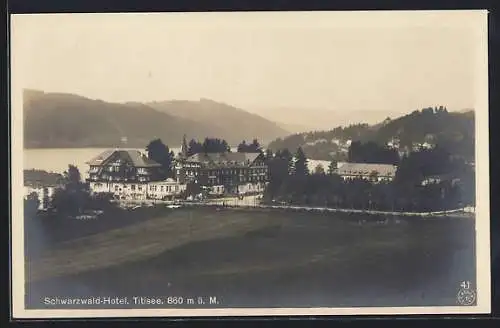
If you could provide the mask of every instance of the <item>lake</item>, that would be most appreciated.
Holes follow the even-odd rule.
[[[42,149],[25,149],[23,155],[24,169],[38,169],[53,172],[61,173],[67,170],[69,164],[75,165],[79,169],[83,176],[85,176],[88,168],[86,161],[90,160],[109,148],[58,148],[56,149],[48,148]],[[318,164],[321,164],[326,171],[330,162],[327,161],[315,160],[309,160],[309,168],[312,172]],[[180,152],[180,147],[172,148],[172,150],[176,153]],[[136,149],[145,153],[145,149],[140,149],[136,148]]]
[[[24,169],[39,169],[51,172],[56,172],[61,173],[67,170],[69,164],[76,165],[82,174],[88,170],[87,162],[109,148],[61,148],[55,149],[45,148],[43,149],[25,149],[23,161],[24,165]],[[176,153],[180,152],[180,147],[171,149]],[[137,150],[146,153],[145,149],[134,148]]]

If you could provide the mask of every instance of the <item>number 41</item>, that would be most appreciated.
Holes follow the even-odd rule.
[[[463,289],[469,289],[470,287],[470,281],[462,281],[460,285]]]

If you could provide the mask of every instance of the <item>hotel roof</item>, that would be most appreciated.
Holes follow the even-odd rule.
[[[260,153],[226,152],[228,153],[199,153],[188,157],[187,160],[189,162],[194,162],[206,165],[213,166],[246,166],[250,165],[262,154]]]
[[[150,159],[145,155],[139,151],[135,150],[116,149],[114,150],[106,150],[86,163],[89,165],[97,166],[106,165],[110,161],[118,158],[131,163],[135,167],[157,167],[162,165]]]

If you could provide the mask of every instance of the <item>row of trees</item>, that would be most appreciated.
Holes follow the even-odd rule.
[[[227,152],[231,152],[231,148],[226,140],[217,138],[210,138],[206,137],[203,142],[198,141],[194,139],[191,139],[188,145],[187,155],[190,156],[199,153],[214,153]]]
[[[231,148],[226,140],[217,138],[210,138],[206,137],[203,142],[198,141],[194,139],[190,140],[189,144],[187,144],[187,155],[190,156],[194,154],[201,153],[218,153],[231,152]],[[244,139],[237,147],[237,152],[259,152],[263,150],[260,144],[257,139],[253,139],[252,143],[247,143]]]
[[[80,172],[76,166],[69,165],[68,170],[63,173],[64,181],[61,187],[55,190],[51,200],[49,208],[57,211],[60,216],[68,216],[77,215],[83,213],[87,210],[93,210],[104,209],[113,205],[111,202],[112,196],[107,194],[99,194],[91,195],[88,184],[82,181]]]
[[[436,149],[426,150],[411,153],[402,159],[394,180],[390,182],[373,183],[364,179],[346,180],[336,174],[336,164],[333,160],[327,169],[319,167],[311,175],[307,169],[307,159],[299,147],[294,157],[287,149],[278,151],[273,155],[269,149],[266,153],[270,172],[270,181],[265,191],[263,201],[269,203],[274,201],[283,202],[288,204],[377,210],[420,211],[432,211],[456,208],[462,206],[475,204],[475,194],[474,189],[475,175],[472,169],[461,158],[454,158],[444,149],[437,147]],[[421,184],[423,178],[432,175],[440,175],[445,178],[439,182],[426,185]]]
[[[355,141],[350,144],[348,155],[348,162],[367,163],[390,164],[397,165],[399,162],[399,154],[397,150],[389,148],[385,146],[381,146],[374,142],[368,141],[370,142],[363,143],[359,141]]]
[[[261,152],[262,150],[262,148],[260,144],[257,139],[253,139],[252,143],[247,144],[245,140],[244,140],[239,144],[237,148],[237,152],[241,152],[245,153],[245,152],[249,153],[254,152]]]

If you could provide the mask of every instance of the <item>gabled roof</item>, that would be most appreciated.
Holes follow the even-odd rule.
[[[397,166],[388,164],[383,164],[361,163],[346,163],[339,167],[337,171],[339,175],[369,175],[375,172],[380,176],[395,176],[397,170]]]
[[[199,163],[204,165],[213,166],[222,166],[226,167],[243,166],[249,166],[254,163],[261,153],[225,152],[227,153],[199,153],[188,157],[186,161],[191,162]]]
[[[117,150],[107,150],[103,152],[89,161],[86,162],[86,164],[91,165],[103,165],[104,162],[110,158],[110,156]]]
[[[144,154],[137,150],[126,150],[122,149],[116,150],[106,150],[86,163],[89,165],[93,165],[98,166],[104,165],[111,160],[118,158],[131,163],[135,167],[158,167],[162,165],[150,159]]]

